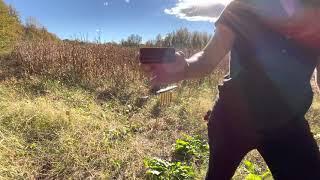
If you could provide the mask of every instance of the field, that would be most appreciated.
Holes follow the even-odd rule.
[[[210,77],[196,81],[179,83],[179,87],[174,93],[174,100],[169,106],[159,106],[159,97],[148,94],[148,82],[139,69],[136,57],[137,48],[126,48],[113,45],[85,44],[72,42],[37,42],[22,43],[9,55],[1,59],[0,108],[0,179],[154,179],[166,176],[174,175],[191,179],[204,179],[207,164],[206,133],[206,122],[202,119],[207,110],[212,107],[217,92],[216,87],[226,70],[223,65]],[[257,152],[253,151],[245,159],[236,172],[234,179],[250,178],[248,174],[262,175],[267,170],[264,162]],[[318,94],[307,116],[315,136],[320,144],[320,100]],[[177,170],[170,172],[166,169],[158,169],[163,163],[165,168]],[[157,164],[157,170],[152,169],[153,163]],[[178,158],[177,153],[184,156]],[[176,160],[182,164],[174,164]],[[253,170],[249,167],[256,166]],[[197,144],[204,148],[198,148]]]

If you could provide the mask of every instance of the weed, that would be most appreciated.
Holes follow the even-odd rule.
[[[270,170],[268,170],[265,172],[261,172],[261,169],[255,164],[249,161],[245,160],[244,163],[245,168],[249,174],[244,178],[247,180],[271,180],[272,178],[272,176]]]
[[[203,140],[199,137],[197,137],[185,136],[185,138],[176,140],[176,142],[173,146],[173,157],[175,160],[186,161],[194,160],[195,161],[200,161],[205,159],[208,158],[209,148],[208,143],[204,140]]]
[[[144,162],[146,168],[148,168],[147,173],[146,171],[147,177],[148,179],[153,180],[182,180],[180,179],[189,180],[194,179],[195,175],[195,173],[192,167],[184,164],[180,162],[168,162],[164,160],[156,158],[152,158],[154,159],[145,159]]]

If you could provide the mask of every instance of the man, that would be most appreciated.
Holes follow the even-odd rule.
[[[216,23],[216,32],[204,50],[186,60],[181,52],[177,52],[175,64],[159,64],[147,65],[142,67],[153,76],[152,84],[168,84],[187,79],[200,78],[210,74],[227,53],[231,51],[230,60],[230,74],[225,80],[223,85],[219,86],[219,98],[216,102],[208,123],[208,130],[210,150],[210,158],[207,179],[230,179],[244,156],[252,149],[257,149],[266,161],[275,179],[320,179],[320,156],[319,149],[310,130],[309,126],[304,117],[312,102],[313,93],[309,82],[316,67],[318,71],[318,86],[320,87],[320,24],[315,15],[319,15],[320,1],[306,0],[235,0],[228,5]]]

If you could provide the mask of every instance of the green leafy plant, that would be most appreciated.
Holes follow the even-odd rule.
[[[146,173],[147,174],[147,178],[151,180],[179,180],[183,179],[186,180],[194,179],[195,177],[194,169],[190,166],[188,166],[181,162],[169,162],[158,158],[155,158],[151,159],[145,159],[144,162],[146,168],[148,169]]]
[[[171,162],[157,158],[149,159],[144,160],[145,167],[147,168],[147,178],[153,180],[166,180],[195,179],[194,165],[201,165],[204,159],[207,159],[208,154],[209,150],[209,147],[206,141],[201,139],[199,136],[196,137],[186,136],[182,139],[178,139],[172,148],[173,152],[173,161]]]
[[[261,173],[261,168],[258,167],[258,166],[251,162],[246,160],[245,162],[244,160],[244,164],[245,168],[249,173],[246,177],[245,179],[248,180],[269,180],[273,179],[270,171],[268,170],[265,172]]]
[[[173,146],[173,151],[174,159],[176,160],[189,161],[193,159],[193,160],[197,161],[205,159],[208,156],[209,152],[209,147],[208,143],[204,140],[197,136],[197,137],[186,136],[184,139],[180,139],[176,140],[176,142]]]

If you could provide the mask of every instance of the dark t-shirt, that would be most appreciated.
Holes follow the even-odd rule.
[[[272,114],[278,114],[281,118],[285,117],[292,118],[295,116],[303,116],[309,108],[312,102],[313,94],[310,83],[310,80],[317,63],[318,53],[316,49],[305,46],[292,38],[281,33],[269,26],[264,17],[273,18],[282,17],[286,15],[284,10],[278,0],[259,1],[255,0],[235,0],[228,5],[216,23],[216,25],[223,24],[229,27],[237,35],[231,52],[230,69],[230,73],[220,88],[220,96],[229,96],[228,89],[236,90],[243,97],[244,103],[249,105],[253,109],[256,118],[265,118]]]

